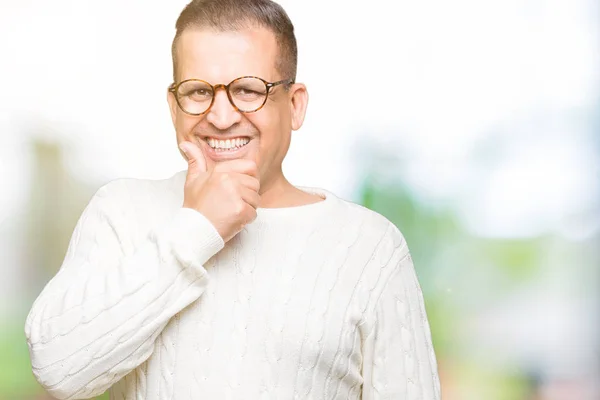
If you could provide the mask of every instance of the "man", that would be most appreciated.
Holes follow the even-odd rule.
[[[98,190],[84,211],[76,227],[61,268],[32,306],[25,328],[34,375],[50,394],[60,399],[91,398],[110,388],[112,399],[424,399],[440,399],[437,367],[421,292],[405,240],[396,227],[379,214],[342,199],[325,189],[293,186],[283,175],[281,165],[290,144],[291,131],[301,128],[307,105],[307,87],[295,82],[297,51],[292,23],[281,7],[269,0],[194,0],[181,12],[173,45],[174,81],[167,94],[178,144],[188,163],[188,169],[162,181],[123,179],[112,181]]]

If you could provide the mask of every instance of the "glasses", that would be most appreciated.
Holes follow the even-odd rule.
[[[178,105],[184,113],[196,116],[204,114],[209,111],[214,102],[214,95],[217,89],[221,88],[225,88],[229,101],[237,112],[249,113],[259,111],[265,104],[271,89],[276,86],[283,84],[292,84],[294,79],[288,79],[275,82],[268,82],[260,78],[252,76],[245,76],[233,80],[227,85],[222,84],[212,85],[205,81],[197,79],[191,79],[185,80],[177,84],[173,83],[168,90],[174,94]]]

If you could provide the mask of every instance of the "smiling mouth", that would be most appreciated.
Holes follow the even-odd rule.
[[[217,153],[225,153],[234,152],[243,148],[252,140],[247,137],[240,137],[232,139],[221,140],[208,137],[203,139],[208,145],[211,149]]]

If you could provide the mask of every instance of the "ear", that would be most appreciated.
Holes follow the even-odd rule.
[[[176,127],[177,110],[178,108],[177,102],[175,96],[172,92],[167,89],[167,100],[169,105],[170,111],[171,116],[174,127]]]
[[[300,129],[304,121],[308,103],[308,94],[307,89],[305,85],[300,83],[296,83],[291,86],[289,90],[290,92],[291,121],[291,126],[294,131]]]

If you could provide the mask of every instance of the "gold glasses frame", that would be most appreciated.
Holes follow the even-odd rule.
[[[213,85],[206,81],[198,79],[187,79],[177,83],[172,83],[167,90],[173,94],[179,107],[184,113],[195,116],[199,116],[208,113],[213,105],[217,89],[221,88],[225,89],[230,103],[236,111],[244,113],[253,113],[258,111],[263,108],[267,101],[269,95],[272,88],[282,84],[286,84],[289,85],[294,83],[294,79],[286,79],[275,82],[269,82],[259,77],[253,76],[242,76],[233,80],[228,84],[219,84]],[[256,109],[248,111],[239,109],[235,104],[233,100],[229,88],[230,90],[231,85],[242,79],[246,79],[248,78],[254,78],[262,81],[265,85],[265,98],[262,104]],[[179,87],[183,84],[191,81],[204,83],[212,88],[212,94],[211,103],[205,111],[201,113],[192,113],[187,111],[180,102]]]

